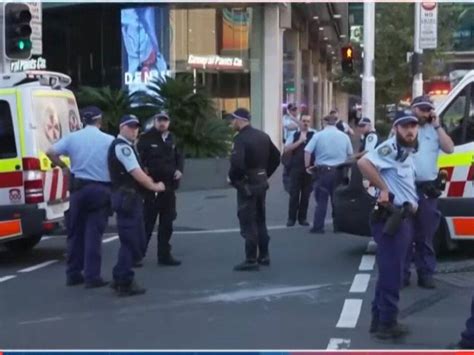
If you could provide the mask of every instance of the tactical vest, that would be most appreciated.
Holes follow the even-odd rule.
[[[115,153],[115,149],[118,144],[124,144],[129,147],[139,163],[139,158],[133,146],[126,141],[120,138],[116,138],[112,143],[109,149],[108,154],[108,164],[111,180],[113,190],[116,190],[120,188],[126,188],[133,189],[138,191],[142,190],[139,185],[130,173],[127,172],[124,166],[118,159]]]
[[[168,137],[167,141],[163,141],[161,134],[155,131],[144,133],[143,139],[146,140],[145,143],[148,147],[147,152],[144,156],[143,164],[148,170],[150,174],[155,181],[162,181],[168,184],[174,182],[174,175],[176,170],[178,169],[176,161],[177,160],[174,142],[174,137],[170,134]]]
[[[292,157],[290,162],[290,166],[292,169],[296,169],[305,170],[304,155],[305,157],[305,150],[304,150],[307,143],[311,140],[315,133],[316,132],[310,131],[306,133],[308,134],[307,135],[305,144],[298,146],[298,148],[292,151]],[[301,135],[301,131],[297,131],[294,135],[293,143],[297,142],[299,139]],[[314,161],[314,154],[311,159],[311,165]]]

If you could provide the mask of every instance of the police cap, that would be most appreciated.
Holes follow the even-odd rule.
[[[154,118],[156,120],[164,120],[169,121],[170,119],[169,115],[164,111],[161,111],[161,112],[155,115]]]
[[[411,107],[412,109],[416,107],[424,111],[429,111],[434,109],[435,108],[433,103],[429,96],[425,95],[424,95],[416,97],[412,100]]]
[[[418,123],[418,119],[410,109],[406,109],[404,110],[398,110],[395,115],[395,117],[393,121],[393,126],[400,124],[413,123]]]
[[[126,125],[129,126],[133,127],[134,126],[138,127],[141,126],[140,122],[136,116],[134,115],[129,114],[121,117],[120,122],[120,128]]]
[[[89,124],[94,122],[102,118],[102,112],[98,107],[94,106],[88,106],[80,110],[80,115],[84,122]]]
[[[249,111],[247,109],[243,108],[237,108],[232,114],[232,118],[235,119],[245,120],[249,121],[251,120],[251,116]]]
[[[360,119],[357,125],[360,127],[365,127],[363,126],[369,125],[371,124],[371,120],[367,117],[364,117]]]

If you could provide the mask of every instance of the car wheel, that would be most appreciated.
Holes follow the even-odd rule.
[[[35,247],[38,244],[42,237],[42,235],[33,235],[35,236],[30,236],[24,237],[20,239],[4,243],[4,247],[8,250],[15,253],[24,253],[29,251]]]

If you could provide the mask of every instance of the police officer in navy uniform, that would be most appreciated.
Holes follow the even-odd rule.
[[[238,133],[234,138],[234,144],[230,160],[229,181],[237,190],[238,214],[241,234],[245,241],[245,251],[246,257],[245,261],[234,268],[235,271],[247,271],[258,270],[260,265],[270,265],[269,246],[269,237],[266,224],[265,204],[266,200],[266,192],[269,186],[268,179],[280,165],[280,153],[266,133],[254,128],[250,124],[251,116],[247,109],[239,108],[232,114],[231,125]]]
[[[310,175],[306,173],[304,158],[304,149],[306,145],[311,139],[316,132],[314,129],[310,128],[311,122],[311,117],[304,114],[301,118],[301,129],[291,134],[285,143],[284,154],[290,155],[289,162],[290,186],[290,191],[289,208],[287,226],[290,227],[295,225],[297,218],[300,225],[305,226],[309,226],[307,219],[307,212],[312,186],[312,179]]]
[[[134,272],[132,268],[135,261],[143,257],[143,253],[146,241],[145,229],[143,215],[143,193],[145,189],[158,193],[165,191],[165,185],[161,182],[154,182],[143,170],[139,162],[138,155],[134,147],[134,143],[138,136],[140,124],[138,119],[132,115],[124,115],[120,121],[120,133],[113,142],[108,151],[108,163],[112,184],[112,208],[116,212],[118,232],[120,241],[120,246],[117,263],[112,271],[114,280],[113,287],[119,296],[131,296],[145,293],[145,289],[139,286],[134,280]]]
[[[452,140],[442,127],[439,120],[434,111],[434,105],[428,96],[418,96],[413,101],[411,107],[419,122],[418,140],[419,144],[418,152],[414,156],[416,171],[416,183],[419,200],[419,206],[415,222],[415,233],[413,247],[409,249],[406,262],[404,280],[404,286],[408,286],[410,282],[410,268],[412,259],[417,269],[418,285],[423,288],[434,289],[435,285],[433,277],[436,266],[436,257],[433,245],[433,238],[439,226],[441,215],[437,207],[438,203],[438,197],[442,194],[438,173],[437,163],[439,151],[449,154],[454,151],[454,144]]]
[[[71,161],[71,172],[74,177],[71,182],[70,207],[67,218],[68,237],[67,246],[67,285],[72,286],[85,283],[85,288],[95,288],[104,286],[108,283],[101,278],[101,254],[102,236],[107,225],[110,203],[110,176],[108,170],[104,168],[107,162],[107,151],[114,138],[107,134],[100,131],[102,119],[102,112],[96,107],[90,106],[81,110],[81,116],[86,126],[83,130],[77,131],[65,136],[51,147],[47,153],[53,164],[67,170],[66,164],[60,159],[61,155],[68,156]]]
[[[324,129],[313,136],[305,148],[305,167],[308,174],[315,174],[314,195],[317,204],[314,215],[313,228],[309,231],[312,233],[324,233],[324,227],[327,210],[328,200],[330,198],[332,203],[334,190],[341,181],[341,171],[338,166],[348,161],[353,153],[352,145],[349,136],[337,129],[336,125],[337,117],[330,114],[323,119],[326,125]],[[311,164],[313,153],[315,157],[314,166]]]
[[[371,223],[372,232],[377,245],[376,259],[379,273],[372,308],[372,320],[370,332],[380,339],[393,339],[401,337],[407,334],[407,328],[397,322],[399,294],[402,284],[403,271],[406,255],[414,233],[414,214],[418,205],[418,198],[415,185],[415,167],[413,156],[417,146],[417,140],[418,120],[410,110],[396,112],[394,123],[395,136],[382,143],[377,149],[368,153],[357,162],[362,173],[378,190],[378,202],[375,211],[372,216]]]
[[[362,117],[359,121],[357,125],[358,131],[361,137],[361,143],[359,149],[359,153],[364,153],[372,151],[378,146],[379,142],[379,138],[376,132],[373,127],[371,120],[367,117]]]
[[[176,209],[176,198],[175,191],[178,187],[179,181],[182,177],[184,162],[183,156],[176,147],[176,141],[174,135],[169,131],[170,119],[166,112],[162,112],[154,116],[154,127],[140,136],[137,148],[143,166],[154,181],[162,181],[167,187],[167,191],[157,194],[150,192],[146,194],[144,205],[145,223],[145,227],[148,245],[159,213],[159,224],[157,233],[158,239],[158,264],[168,266],[178,266],[182,262],[172,257],[170,241],[173,231],[173,222],[177,216]]]

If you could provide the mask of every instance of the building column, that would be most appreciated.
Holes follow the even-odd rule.
[[[324,100],[323,83],[321,64],[319,60],[319,53],[317,57],[317,62],[316,64],[318,81],[317,84],[318,88],[317,97],[317,118],[316,125],[317,129],[321,129],[322,125],[323,111]]]
[[[313,52],[310,50],[307,51],[308,55],[308,62],[309,67],[308,78],[304,79],[307,80],[308,90],[308,114],[312,116],[313,116],[314,112],[314,73],[313,56]],[[313,126],[315,121],[315,117],[312,117],[313,122]]]
[[[276,146],[281,148],[282,144],[282,112],[281,107],[283,86],[282,88],[283,74],[283,31],[280,27],[279,8],[279,4],[266,4],[264,7],[264,39],[263,64],[262,68],[263,72],[263,130],[269,135]]]
[[[300,38],[301,34],[295,30],[294,41],[295,45],[294,49],[295,57],[294,61],[295,65],[295,82],[294,80],[295,88],[295,104],[299,106],[302,102],[302,53],[300,43]]]

